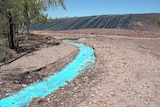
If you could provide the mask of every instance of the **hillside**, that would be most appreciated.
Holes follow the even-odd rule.
[[[156,31],[156,32],[160,31],[160,28],[156,22],[160,19],[160,14],[153,13],[151,14],[136,14],[118,15],[107,15],[93,16],[79,17],[69,18],[59,19],[55,19],[51,22],[43,24],[36,24],[31,26],[31,29],[34,30],[52,30],[56,31],[61,30],[71,30],[78,29],[95,28],[110,28],[127,29],[137,30],[148,31]]]

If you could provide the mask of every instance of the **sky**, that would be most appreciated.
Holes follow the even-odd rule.
[[[67,10],[62,9],[62,7],[58,7],[53,9],[53,8],[48,9],[46,12],[47,13],[49,17],[54,18],[71,17],[91,16],[98,15],[102,15],[119,14],[127,14],[144,13],[160,13],[160,0],[64,0]]]

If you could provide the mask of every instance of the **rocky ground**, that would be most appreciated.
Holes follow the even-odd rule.
[[[29,106],[32,107],[140,107],[160,107],[160,78],[159,80],[160,72],[160,33],[146,32],[133,31],[125,30],[105,30],[91,29],[89,30],[63,31],[64,32],[40,31],[33,31],[34,34],[48,35],[59,40],[67,38],[80,38],[82,37],[87,38],[81,42],[94,48],[96,57],[95,70],[89,70],[79,76],[70,83],[42,99],[34,99]],[[44,72],[52,71],[52,74],[56,65],[62,67],[67,64],[77,53],[76,47],[65,45],[63,44],[55,46],[63,48],[65,49],[59,51],[57,47],[57,52],[63,53],[59,59],[57,54],[53,55],[55,56],[52,61],[47,63],[44,68],[37,71],[41,74],[45,74]],[[12,79],[8,79],[4,80],[3,76],[5,75],[16,74],[14,73],[7,72],[11,68],[17,69],[16,65],[11,67],[12,63],[1,67],[0,76],[1,82],[0,87],[0,93],[3,97],[6,92],[5,90],[6,88],[3,82],[10,83],[8,86],[9,88],[21,83],[11,83],[14,81]],[[47,56],[51,50],[54,51],[54,46],[49,48],[47,51]],[[46,47],[40,49],[37,53],[42,54]],[[23,57],[13,62],[19,64],[18,60],[20,60],[25,57]],[[14,72],[17,72],[21,74],[21,71],[17,70]],[[65,59],[67,55],[71,56]],[[28,72],[33,75],[33,70],[32,72]],[[40,56],[37,60],[41,60]],[[42,59],[42,63],[46,58]],[[62,66],[60,62],[65,64]],[[22,75],[27,71],[23,71]],[[30,57],[34,56],[31,53]],[[46,74],[51,75],[51,72]],[[5,72],[5,66],[7,70]],[[46,69],[50,67],[50,70]],[[53,60],[56,58],[58,60]],[[59,63],[55,62],[59,61]]]

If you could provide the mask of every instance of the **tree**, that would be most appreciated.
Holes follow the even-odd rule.
[[[14,43],[14,33],[16,26],[20,27],[25,26],[27,27],[27,35],[29,35],[29,29],[30,23],[35,23],[39,21],[46,21],[47,17],[48,16],[44,14],[44,11],[46,11],[48,7],[49,8],[55,7],[62,6],[63,9],[67,9],[66,8],[64,4],[64,0],[0,0],[0,14],[4,16],[6,19],[8,23],[7,26],[8,30],[7,30],[9,45],[10,48],[13,49],[15,48]]]
[[[9,3],[10,1],[11,0],[5,1],[6,0],[1,0],[0,3],[0,13],[5,16],[9,24],[8,27],[10,28],[6,31],[11,33],[8,33],[8,40],[10,44],[9,43],[10,48],[12,48],[13,50],[14,46],[13,35],[13,20],[12,15],[10,11],[10,10],[12,6],[13,5]],[[6,11],[5,9],[6,6]]]

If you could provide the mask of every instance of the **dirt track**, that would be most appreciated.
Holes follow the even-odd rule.
[[[48,33],[46,32],[40,32],[43,35],[49,35],[53,37],[58,39],[69,38],[75,38],[84,37],[87,39],[81,42],[88,45],[93,47],[95,49],[96,61],[95,68],[94,70],[90,70],[83,74],[78,77],[66,86],[60,88],[60,89],[43,99],[36,99],[29,105],[32,107],[36,106],[39,107],[70,107],[68,106],[75,107],[140,107],[138,106],[145,107],[160,107],[160,77],[159,79],[160,73],[160,41],[159,34],[151,36],[152,33],[148,33],[149,35],[148,37],[147,33],[140,32],[143,34],[137,33],[141,36],[139,37],[136,32],[131,31],[134,36],[126,36],[122,30],[122,34],[116,35],[112,33],[107,34],[100,32],[95,34],[93,30],[87,33],[86,30],[82,30],[75,33],[74,31],[68,33],[58,32],[59,33],[53,32]],[[38,34],[39,32],[34,32]],[[98,30],[95,31],[98,32]]]

